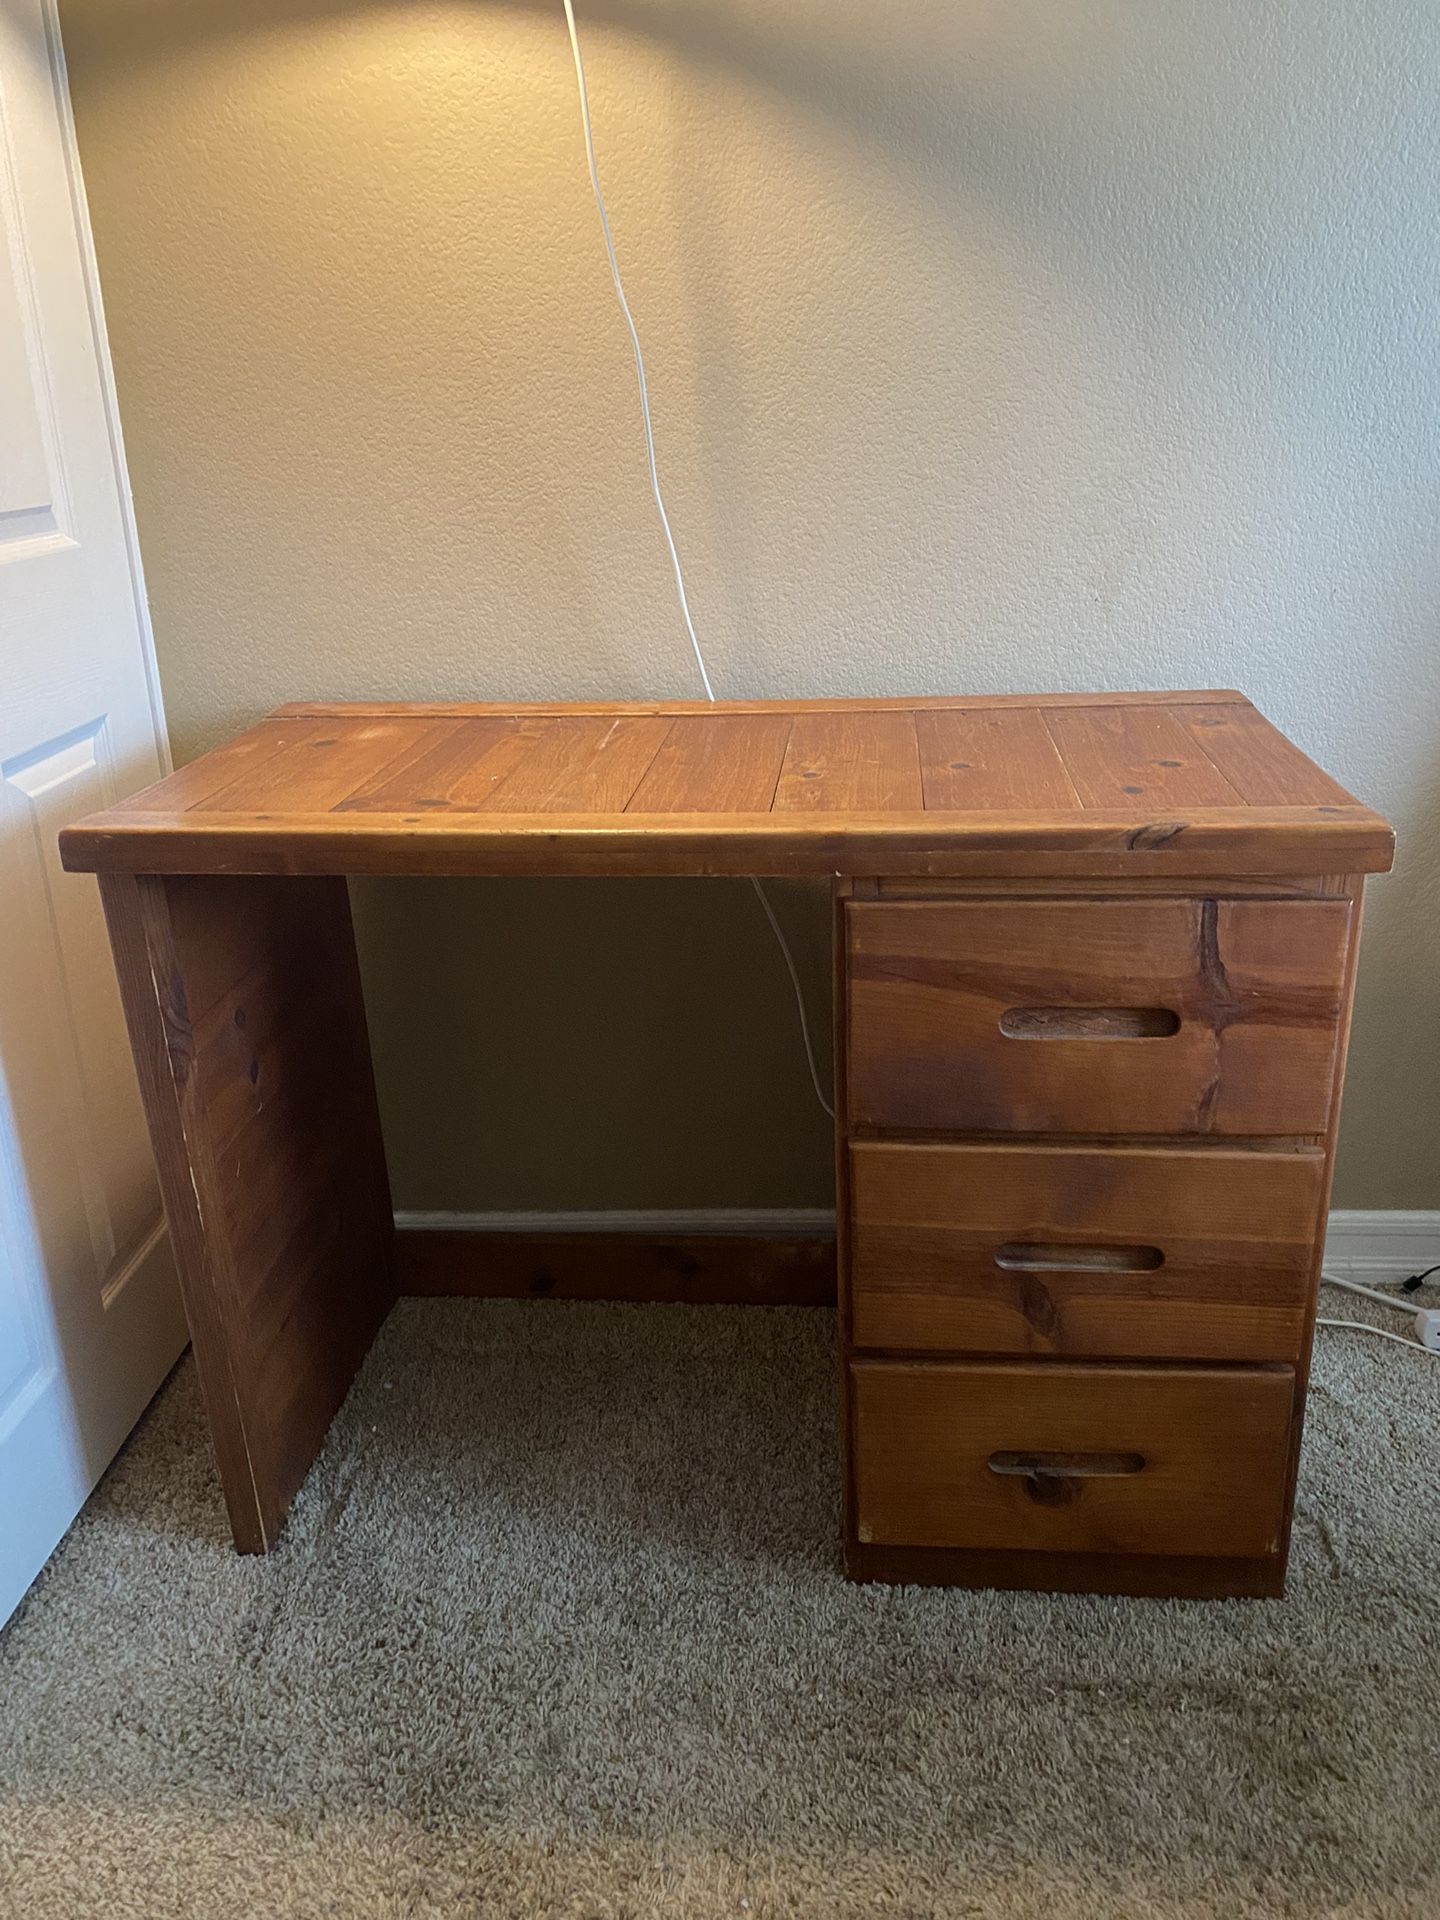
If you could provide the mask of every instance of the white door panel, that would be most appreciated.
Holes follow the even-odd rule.
[[[60,826],[159,776],[165,752],[52,0],[9,0],[0,11],[0,1263],[0,1621],[12,1609],[184,1345],[184,1333],[168,1244],[95,883],[60,870],[55,841]]]

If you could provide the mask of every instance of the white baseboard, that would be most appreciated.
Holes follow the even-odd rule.
[[[1329,1217],[1325,1253],[1325,1270],[1349,1277],[1379,1282],[1402,1280],[1440,1262],[1440,1210],[1359,1210],[1333,1209]]]
[[[487,1211],[397,1210],[396,1225],[403,1230],[510,1233],[605,1232],[678,1236],[730,1235],[828,1237],[834,1233],[834,1214],[828,1209],[633,1209],[577,1211]],[[1440,1260],[1440,1210],[1417,1211],[1336,1209],[1330,1213],[1324,1261],[1327,1269],[1351,1277],[1399,1281]]]
[[[835,1217],[832,1209],[621,1209],[586,1211],[508,1211],[480,1212],[396,1210],[396,1227],[402,1230],[514,1233],[615,1233],[675,1236],[736,1235],[758,1237],[831,1237],[835,1232]]]

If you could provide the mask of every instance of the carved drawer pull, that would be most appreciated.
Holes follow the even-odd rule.
[[[998,1450],[990,1455],[988,1465],[998,1475],[1031,1478],[1119,1477],[1140,1473],[1146,1465],[1144,1456],[1137,1452],[1083,1452]]]
[[[1043,1507],[1065,1507],[1080,1499],[1086,1479],[1126,1477],[1141,1473],[1146,1463],[1143,1455],[1135,1452],[1091,1453],[1002,1451],[993,1452],[988,1463],[991,1471],[1003,1477],[1020,1478],[1025,1493],[1032,1502]]]
[[[1154,1271],[1164,1263],[1164,1253],[1159,1247],[1145,1245],[1086,1246],[1047,1243],[1011,1242],[998,1247],[994,1256],[995,1265],[1003,1270],[1029,1272],[1070,1271],[1093,1271],[1121,1273]]]
[[[1122,1040],[1173,1036],[1180,1030],[1180,1018],[1173,1010],[1161,1007],[1038,1007],[1010,1007],[1000,1016],[999,1029],[1007,1037],[1022,1040]]]

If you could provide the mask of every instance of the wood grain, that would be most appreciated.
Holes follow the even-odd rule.
[[[673,723],[661,716],[616,716],[553,719],[536,733],[520,763],[477,804],[484,809],[498,812],[623,813],[656,756]]]
[[[924,1547],[1252,1558],[1279,1551],[1294,1382],[1290,1370],[1053,1366],[1037,1364],[950,1365],[919,1362],[856,1361],[854,1373],[858,1538],[862,1543]],[[992,1470],[991,1456],[1007,1450],[1141,1456],[1140,1472],[1019,1477]]]
[[[1380,817],[1360,807],[1321,818],[1314,809],[1219,809],[1152,828],[1137,827],[1134,815],[1096,811],[1054,815],[989,812],[965,814],[640,813],[638,795],[627,815],[499,814],[450,810],[374,815],[353,811],[256,815],[192,812],[164,816],[113,809],[69,826],[60,835],[62,863],[68,871],[288,874],[579,875],[824,875],[1030,880],[1051,877],[1103,880],[1123,888],[1135,880],[1272,876],[1388,870],[1393,861],[1394,833]]]
[[[993,710],[918,713],[915,717],[926,807],[931,810],[985,810],[1063,811],[1079,804],[1076,791],[1041,712],[1026,708],[1002,708]]]
[[[856,1537],[851,1359],[853,1330],[851,1273],[853,1265],[853,1204],[847,1115],[849,1110],[848,1077],[849,980],[846,917],[851,900],[873,884],[837,876],[831,886],[832,938],[832,1097],[836,1210],[837,1354],[837,1393],[840,1423],[840,1511],[842,1543]]]
[[[1163,708],[1117,707],[1045,711],[1045,723],[1065,762],[1069,777],[1085,806],[1110,807],[1131,802],[1172,809],[1234,805],[1241,799],[1238,793],[1173,714]]]
[[[361,786],[409,764],[452,735],[455,723],[443,720],[420,722],[402,714],[357,723],[319,724],[298,740],[282,722],[279,729],[288,736],[280,752],[254,756],[229,783],[211,792],[202,804],[214,812],[262,813],[273,810],[329,810]]]
[[[1248,805],[1355,805],[1354,798],[1294,745],[1253,707],[1248,704],[1196,705],[1177,709],[1176,718]]]
[[[468,809],[483,807],[495,789],[519,766],[547,722],[499,717],[451,722],[427,749],[359,785],[338,804],[336,812],[358,811],[385,814],[415,810]]]
[[[1328,1127],[1324,1143],[1325,1164],[1319,1199],[1319,1214],[1310,1265],[1310,1290],[1299,1364],[1295,1376],[1295,1410],[1291,1432],[1291,1446],[1286,1477],[1286,1508],[1282,1553],[1288,1556],[1293,1524],[1296,1490],[1308,1392],[1325,1243],[1325,1226],[1329,1212],[1339,1133],[1341,1094],[1353,1019],[1355,983],[1364,906],[1364,882],[1359,876],[1349,877],[1353,919],[1342,992],[1342,1013]]]
[[[744,714],[709,712],[676,719],[646,776],[628,803],[630,812],[664,814],[754,812],[768,815],[791,731],[790,717],[773,713]]]
[[[395,1270],[398,1293],[431,1297],[581,1300],[674,1304],[833,1306],[835,1298],[835,1241],[802,1237],[764,1237],[719,1234],[679,1236],[632,1233],[481,1233],[439,1230],[408,1230],[397,1233]]]
[[[461,718],[506,715],[550,716],[582,711],[595,714],[644,713],[678,716],[711,713],[717,704],[722,712],[737,714],[790,714],[843,711],[985,710],[1016,707],[1055,708],[1207,704],[1250,704],[1243,693],[1233,689],[1211,690],[1147,690],[1117,693],[1007,694],[955,696],[897,696],[864,699],[836,698],[777,700],[727,700],[716,704],[701,700],[654,701],[497,703],[489,702],[405,702],[406,711],[418,715]],[[272,717],[370,717],[394,714],[397,702],[324,702],[299,700],[278,707]]]
[[[946,1145],[874,1142],[851,1146],[853,1340],[860,1347],[1082,1357],[1296,1362],[1303,1346],[1324,1166],[1322,1154],[1122,1146]],[[1152,1246],[1162,1258],[1146,1271],[1084,1265],[1087,1251]],[[1011,1249],[1028,1245],[1070,1249],[1073,1257],[1027,1269]]]
[[[247,1552],[269,1547],[393,1296],[390,1269],[392,1219],[345,882],[109,876],[101,889],[235,1544]]]
[[[251,873],[834,874],[858,877],[1089,878],[1117,881],[1225,875],[1237,879],[1383,870],[1393,857],[1388,825],[1325,779],[1237,694],[910,701],[627,703],[557,706],[298,704],[122,806],[73,824],[62,835],[62,858],[72,870]]]
[[[302,752],[313,741],[333,734],[335,725],[322,719],[297,716],[285,719],[269,718],[126,800],[127,811],[160,815],[182,813],[208,802],[216,794],[272,760]]]
[[[879,877],[873,883],[875,897],[883,899],[928,899],[996,897],[1025,898],[1095,897],[1102,891],[1090,877],[1058,873],[1039,877],[967,876],[919,878]],[[1277,875],[1224,875],[1222,890],[1227,897],[1296,898],[1350,897],[1356,890],[1354,875],[1293,874]],[[1126,896],[1159,895],[1214,896],[1218,887],[1215,873],[1202,877],[1178,874],[1130,875],[1123,887]]]
[[[1352,912],[1348,901],[1149,899],[853,903],[849,909],[851,1123],[892,1128],[1110,1134],[1324,1134],[1329,1123]],[[1115,1007],[1168,1010],[1178,1017],[1178,1032],[1153,1039],[1011,1038],[1000,1025],[1010,1008],[1101,1009]]]
[[[920,810],[924,807],[914,715],[905,713],[835,713],[795,716],[774,800],[774,811],[863,812]]]

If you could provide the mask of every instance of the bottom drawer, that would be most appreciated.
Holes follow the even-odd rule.
[[[957,1365],[866,1361],[851,1366],[853,1462],[858,1540],[879,1545],[1134,1554],[1258,1557],[1279,1551],[1283,1531],[1294,1385],[1290,1369],[1136,1368],[1023,1364]]]

